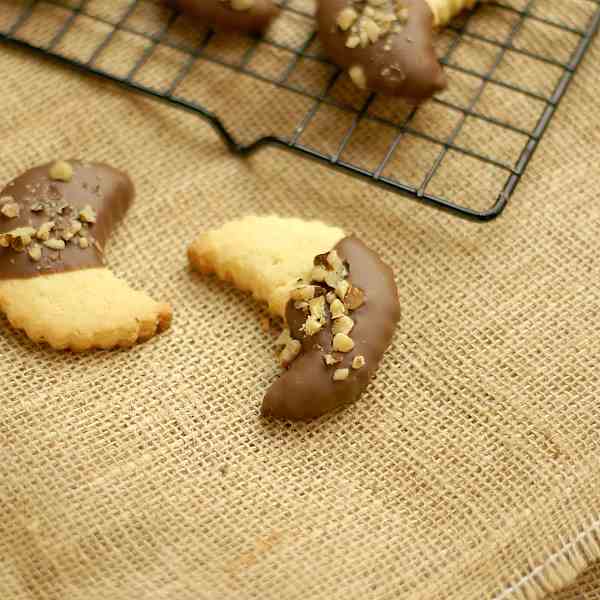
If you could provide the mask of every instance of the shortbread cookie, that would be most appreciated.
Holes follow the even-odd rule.
[[[171,6],[201,20],[207,24],[223,30],[234,30],[255,33],[264,32],[279,12],[279,8],[273,0],[166,0]]]
[[[447,78],[436,56],[433,44],[434,28],[444,26],[462,10],[473,7],[477,0],[318,0],[317,17],[321,41],[326,52],[334,62],[347,71],[353,82],[360,88],[395,96],[403,96],[417,103],[446,88]]]
[[[213,273],[270,304],[271,311],[283,317],[288,325],[277,342],[283,346],[279,361],[288,369],[269,389],[264,399],[262,410],[264,415],[296,420],[314,418],[357,399],[369,382],[390,342],[400,314],[397,290],[391,270],[355,236],[346,237],[343,231],[316,221],[270,217],[245,217],[204,234],[190,246],[189,255],[192,266],[205,273]]]
[[[127,175],[104,164],[85,164],[78,161],[60,161],[31,169],[7,185],[0,195],[0,308],[14,327],[21,329],[34,341],[48,343],[54,348],[81,351],[93,348],[108,348],[127,346],[148,338],[170,325],[171,307],[132,289],[112,274],[104,265],[104,246],[114,226],[124,215],[133,199],[135,189]]]
[[[315,266],[308,280],[294,289],[286,308],[286,318],[289,328],[289,337],[280,341],[286,342],[281,358],[290,368],[271,385],[265,396],[262,407],[262,415],[297,420],[305,420],[318,417],[341,406],[354,402],[366,388],[390,343],[400,316],[398,293],[391,269],[381,261],[379,257],[354,235],[343,239],[327,254],[315,257]]]
[[[308,222],[298,219],[273,216],[249,216],[240,220],[227,223],[218,229],[209,231],[198,237],[189,247],[188,254],[191,266],[202,273],[214,273],[223,280],[230,281],[239,289],[251,292],[256,299],[266,302],[273,314],[284,317],[286,304],[291,290],[300,278],[306,278],[312,270],[314,256],[328,250],[344,237],[344,231],[317,221]]]

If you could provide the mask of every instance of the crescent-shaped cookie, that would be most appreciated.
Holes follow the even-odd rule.
[[[169,326],[172,310],[167,304],[154,301],[143,292],[135,291],[111,272],[104,264],[104,247],[114,226],[124,215],[133,199],[135,188],[127,175],[104,164],[75,161],[60,161],[31,169],[8,184],[0,194],[0,309],[15,328],[22,329],[34,341],[47,343],[54,348],[81,351],[96,348],[125,347],[146,339]]]
[[[347,71],[350,77],[357,87],[395,96],[403,96],[415,102],[421,101],[446,88],[447,79],[435,53],[433,38],[435,28],[446,25],[453,17],[466,8],[471,8],[477,0],[318,0],[317,18],[321,42],[325,51],[334,62]]]
[[[318,221],[252,216],[227,223],[220,228],[203,234],[189,247],[188,254],[192,267],[204,273],[213,273],[268,303],[271,312],[284,318],[287,326],[277,343],[284,347],[280,355],[281,364],[288,369],[268,390],[263,402],[262,413],[267,416],[297,420],[311,419],[356,400],[368,384],[390,342],[400,314],[397,290],[391,270],[359,239]]]

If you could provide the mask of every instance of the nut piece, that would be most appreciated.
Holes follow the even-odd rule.
[[[307,337],[313,336],[321,330],[323,325],[322,322],[313,316],[309,316],[303,325],[303,329]]]
[[[61,239],[50,239],[43,242],[45,246],[51,249],[56,250],[64,250],[65,248],[65,242]]]
[[[356,370],[360,369],[365,366],[366,361],[363,355],[359,355],[354,357],[352,364],[352,368]]]
[[[320,296],[309,301],[309,306],[311,315],[316,319],[320,321],[324,321],[326,317],[325,308],[325,296]]]
[[[354,84],[361,90],[367,90],[367,81],[365,72],[362,66],[358,65],[353,65],[349,70],[349,75]],[[350,37],[346,45],[350,42]],[[351,47],[356,47],[354,46],[348,46]]]
[[[352,330],[354,326],[354,321],[349,317],[345,315],[335,320],[332,326],[332,332],[334,336],[339,333],[349,335]]]
[[[32,261],[37,262],[41,259],[42,255],[42,251],[39,245],[37,244],[33,244],[29,250],[28,253]]]
[[[16,218],[20,216],[20,206],[16,203],[12,202],[4,203],[0,209],[0,213],[8,218]],[[0,202],[5,199],[4,198],[0,200]]]
[[[338,363],[342,361],[342,357],[335,355],[331,354],[327,354],[323,356],[324,360],[324,361],[327,366],[331,366]]]
[[[334,335],[333,342],[332,346],[335,351],[344,352],[344,353],[349,352],[354,348],[354,341],[346,334],[342,333],[338,333]]]
[[[231,7],[237,11],[246,11],[251,9],[254,5],[254,0],[230,0]]]
[[[299,341],[292,338],[286,345],[280,354],[280,360],[283,366],[289,365],[299,354],[301,349],[301,345]]]
[[[325,283],[330,287],[335,289],[341,279],[341,278],[340,274],[336,271],[328,271],[325,277]]]
[[[44,205],[42,202],[38,202],[36,203],[30,207],[30,211],[33,212],[40,212],[44,210]]]
[[[50,168],[49,173],[50,178],[57,181],[70,182],[73,176],[73,168],[69,163],[65,161],[59,160],[54,163]]]
[[[337,285],[335,291],[338,297],[343,300],[345,297],[350,287],[350,285],[347,280],[341,280]]]
[[[323,266],[319,265],[317,265],[312,269],[311,276],[311,280],[314,281],[319,282],[323,282],[325,279],[326,274],[327,276],[327,271]]]
[[[97,215],[94,209],[87,204],[79,213],[79,217],[80,221],[91,224],[96,222]]]
[[[341,368],[335,370],[333,376],[333,380],[336,381],[341,381],[345,380],[349,377],[350,371],[348,368]]]
[[[86,249],[89,247],[89,243],[88,239],[84,237],[80,237],[79,240],[79,247],[82,249]]]
[[[336,298],[331,304],[330,308],[332,319],[338,319],[343,316],[344,316],[346,311],[344,305],[340,300]]]
[[[358,13],[351,7],[347,7],[339,13],[336,21],[338,26],[341,30],[346,31],[355,23],[358,17]]]
[[[288,344],[294,338],[291,338],[290,331],[287,327],[281,331],[281,332],[275,342],[276,345],[280,345],[284,346]],[[86,238],[81,238],[84,239]]]
[[[309,285],[303,285],[292,290],[290,295],[293,300],[302,301],[307,301],[315,297],[315,286]]]
[[[0,247],[8,248],[9,246],[14,250],[18,252],[22,251],[30,244],[35,233],[35,229],[31,227],[21,227],[0,235]]]
[[[55,224],[53,221],[49,221],[40,226],[37,231],[36,236],[39,240],[45,241],[49,239],[50,233],[55,226]]]
[[[309,309],[309,303],[307,302],[301,301],[297,301],[295,302],[294,303],[294,307],[296,310],[300,310],[306,313]]]
[[[352,286],[345,297],[344,301],[345,307],[350,311],[355,310],[364,304],[365,300],[364,293],[361,289]]]
[[[336,296],[334,292],[328,292],[325,297],[329,305],[330,304],[336,299]]]

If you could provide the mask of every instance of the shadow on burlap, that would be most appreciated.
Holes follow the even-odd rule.
[[[129,351],[72,355],[35,347],[3,321],[0,333],[0,366],[4,379],[0,397],[0,597],[10,599],[252,598],[271,599],[410,599],[541,598],[572,583],[600,553],[599,386],[600,330],[598,165],[600,110],[597,79],[600,43],[596,42],[503,218],[485,225],[464,222],[276,150],[265,150],[245,163],[229,156],[211,129],[195,118],[7,48],[1,48],[0,132],[4,150],[0,177],[4,182],[35,163],[71,156],[107,161],[130,172],[138,188],[137,202],[112,239],[109,265],[129,282],[171,302],[176,310],[172,331]],[[264,389],[278,373],[273,346],[275,332],[260,329],[264,310],[229,286],[188,272],[184,250],[198,232],[249,212],[319,218],[358,233],[395,269],[403,308],[401,327],[372,385],[356,405],[308,425],[261,421],[258,410]],[[288,127],[284,101],[233,87],[222,99],[248,129],[268,108],[274,129]],[[451,155],[437,183],[449,198],[464,193],[488,205],[490,182],[479,178],[468,158]],[[409,174],[423,167],[417,145],[393,160]],[[352,147],[358,159],[367,161],[378,136],[367,134],[364,148]],[[480,144],[490,143],[489,133],[470,128],[464,133]],[[333,116],[322,120],[324,131],[338,123]],[[161,70],[148,67],[146,77],[160,77]],[[509,152],[510,141],[498,140],[499,149]],[[558,10],[559,2],[548,2],[546,11]]]

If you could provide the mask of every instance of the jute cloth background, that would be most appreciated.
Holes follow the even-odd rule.
[[[176,314],[169,333],[128,351],[74,355],[37,348],[2,322],[0,333],[0,597],[4,599],[362,599],[542,599],[598,598],[600,571],[586,568],[600,557],[600,417],[598,364],[600,357],[599,175],[600,103],[597,73],[600,45],[597,40],[503,218],[485,225],[464,222],[271,148],[245,162],[230,157],[213,131],[196,118],[11,49],[0,47],[0,98],[1,180],[7,181],[31,165],[63,156],[107,161],[129,171],[137,186],[137,202],[115,234],[108,254],[112,268],[130,282],[173,304]],[[356,232],[377,249],[396,271],[403,309],[402,325],[372,385],[356,405],[313,423],[292,425],[259,419],[262,393],[279,371],[273,356],[273,333],[260,328],[264,310],[229,286],[188,272],[184,250],[198,232],[249,212],[320,218]],[[444,181],[449,197],[480,183],[458,159]],[[229,98],[250,121],[257,111],[252,95]]]

